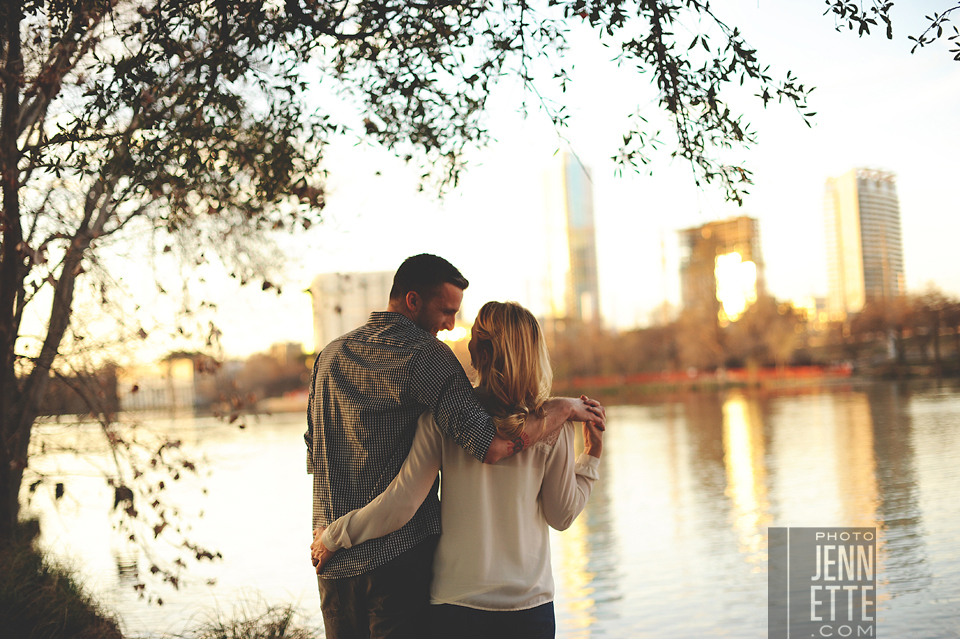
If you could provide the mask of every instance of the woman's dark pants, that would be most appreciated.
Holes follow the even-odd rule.
[[[487,611],[447,604],[430,606],[430,639],[554,639],[556,631],[554,606],[551,602],[527,610],[507,611]]]

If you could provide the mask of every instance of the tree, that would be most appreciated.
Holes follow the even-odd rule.
[[[928,343],[932,341],[934,361],[938,375],[943,369],[943,362],[941,340],[941,333],[944,328],[952,328],[956,339],[958,325],[956,314],[958,301],[946,295],[931,283],[923,293],[914,298],[914,307],[912,315],[915,323],[914,332],[921,342],[921,360],[926,363],[926,354]]]
[[[954,353],[956,360],[957,371],[960,372],[960,300],[953,298],[949,299],[942,313],[942,317],[944,325],[952,329],[954,340]]]
[[[906,332],[915,324],[914,315],[914,307],[910,300],[904,296],[881,298],[868,301],[860,313],[855,316],[851,323],[851,334],[860,341],[870,341],[879,336],[881,340],[892,340],[895,350],[896,363],[900,366],[906,365]]]
[[[779,304],[771,296],[763,295],[745,311],[737,321],[730,324],[726,331],[729,336],[726,342],[728,356],[741,361],[766,365],[773,364],[780,368],[786,365],[796,349],[798,334],[796,328],[799,324],[799,318],[792,306],[786,303]]]
[[[299,90],[295,77],[283,73],[293,58],[268,73],[262,69],[268,32],[279,29],[250,3],[234,16],[224,13],[214,29],[209,28],[212,9],[188,2],[176,6],[87,1],[5,3],[0,16],[3,50],[3,101],[0,129],[3,193],[3,235],[0,277],[0,414],[4,418],[0,451],[0,540],[10,535],[18,510],[17,499],[38,407],[68,333],[81,278],[93,279],[102,268],[99,259],[104,243],[142,232],[191,244],[199,260],[204,249],[220,250],[241,278],[263,273],[245,254],[265,227],[310,223],[323,203],[316,175],[318,159],[308,153],[325,124],[308,117],[291,95]],[[47,292],[50,308],[37,354],[26,355],[20,339],[24,310]],[[245,93],[259,91],[264,102],[253,109]],[[287,47],[282,33],[270,41],[271,48]]]
[[[697,307],[683,310],[676,322],[676,333],[678,358],[684,367],[700,369],[713,369],[724,365],[726,357],[726,346],[723,331],[719,325],[717,314],[709,304]]]

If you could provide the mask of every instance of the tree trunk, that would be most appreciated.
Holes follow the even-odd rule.
[[[934,357],[938,375],[940,374],[941,362],[940,339],[940,323],[939,314],[937,314],[933,329],[933,335]]]
[[[87,195],[84,218],[63,259],[63,268],[54,288],[53,300],[45,339],[32,371],[24,378],[18,377],[15,365],[15,348],[19,330],[16,308],[18,296],[22,296],[26,269],[22,249],[23,237],[19,199],[19,167],[22,153],[18,145],[23,71],[20,31],[23,18],[21,3],[7,3],[3,10],[6,29],[3,37],[7,44],[7,55],[0,72],[3,82],[3,108],[0,114],[0,168],[2,172],[3,207],[2,214],[3,242],[0,270],[0,420],[0,543],[13,537],[19,512],[19,491],[27,459],[33,423],[37,417],[39,404],[47,388],[51,368],[70,320],[75,283],[83,256],[93,236],[89,224],[108,183],[103,180],[98,181]],[[107,209],[101,209],[100,218],[104,217]]]
[[[29,427],[17,429],[4,427],[7,432],[13,431],[12,441],[6,442],[7,459],[0,469],[0,496],[3,500],[0,504],[0,517],[2,517],[2,537],[0,537],[0,544],[13,538],[16,532],[19,513],[19,494],[24,471],[26,467],[27,454],[34,416],[31,420]],[[22,422],[24,417],[12,415],[9,410],[5,417],[5,422],[10,421],[14,425]]]
[[[0,546],[15,537],[19,512],[19,495],[24,471],[27,466],[27,458],[33,422],[36,418],[36,412],[32,411],[28,416],[18,412],[14,405],[7,403],[3,416],[3,430],[4,444],[0,449]],[[17,385],[17,380],[13,380],[13,385]],[[18,395],[17,400],[21,399]]]
[[[14,349],[18,331],[15,325],[15,305],[20,286],[22,259],[19,247],[23,239],[20,217],[19,196],[19,171],[20,155],[18,140],[21,83],[23,72],[23,62],[20,41],[20,28],[23,17],[21,2],[6,3],[3,10],[6,29],[2,36],[7,45],[7,53],[1,72],[3,83],[3,107],[0,116],[0,178],[3,194],[2,209],[3,246],[0,267],[0,515],[0,544],[12,538],[18,514],[18,496],[22,469],[15,453],[15,438],[18,421],[13,414],[18,397],[18,386],[14,366]]]
[[[17,487],[15,497],[12,487],[14,483],[13,470],[6,459],[0,459],[0,549],[13,537],[18,510],[19,481],[15,482]],[[0,453],[0,457],[7,459],[7,455]]]

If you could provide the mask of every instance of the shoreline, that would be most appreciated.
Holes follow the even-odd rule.
[[[701,393],[713,393],[736,389],[794,394],[806,394],[828,389],[834,390],[881,382],[903,382],[957,380],[955,372],[936,376],[929,366],[910,366],[899,369],[873,369],[869,372],[856,373],[852,366],[820,367],[805,366],[799,367],[748,369],[722,369],[706,372],[693,371],[685,372],[645,373],[630,375],[605,375],[576,377],[553,381],[553,395],[585,394],[597,398],[625,400],[630,403],[645,403],[651,400],[661,401]]]

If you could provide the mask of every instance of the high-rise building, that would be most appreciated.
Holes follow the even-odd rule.
[[[842,321],[850,314],[860,312],[867,302],[893,298],[905,294],[905,288],[899,204],[896,188],[896,178],[893,173],[860,168],[852,170],[838,178],[829,178],[826,183],[824,202],[828,280],[828,313],[831,320]]]
[[[681,284],[683,305],[685,309],[699,310],[711,314],[715,313],[721,323],[737,320],[749,306],[764,294],[764,265],[760,248],[759,224],[755,218],[741,216],[679,231],[681,246]]]
[[[548,287],[547,315],[553,320],[600,324],[600,314],[596,243],[593,203],[592,181],[589,169],[570,153],[560,153],[556,164],[545,175],[545,186]]]
[[[371,312],[386,309],[395,272],[391,271],[383,272],[353,273],[330,273],[318,275],[314,278],[309,291],[312,297],[315,341],[315,350],[318,352],[331,341],[348,332],[365,324]]]

